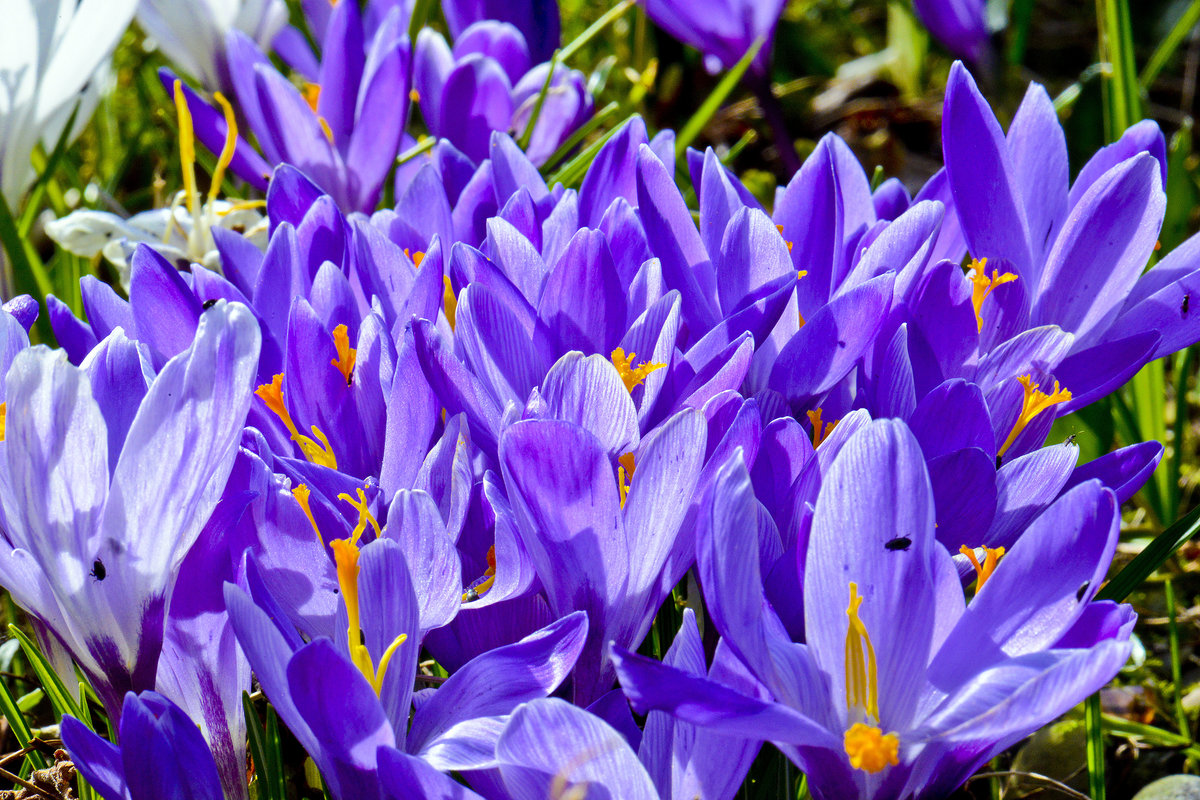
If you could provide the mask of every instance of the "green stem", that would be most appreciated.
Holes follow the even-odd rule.
[[[1101,712],[1100,697],[1097,692],[1085,700],[1085,722],[1087,737],[1087,758],[1089,793],[1093,800],[1105,800],[1106,792],[1103,731],[1103,722]]]

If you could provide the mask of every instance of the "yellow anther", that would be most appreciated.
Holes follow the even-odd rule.
[[[629,489],[629,484],[636,468],[634,452],[630,451],[618,457],[618,483],[620,502],[622,509],[625,505]]]
[[[363,487],[356,490],[357,500],[346,493],[339,494],[338,499],[343,500],[357,509],[359,514],[356,525],[351,534],[350,540],[353,544],[357,545],[368,524],[373,528],[376,538],[381,538],[381,528],[369,509],[369,505]]]
[[[304,513],[318,538],[324,546],[324,541],[319,528],[311,511],[310,500],[311,491],[306,484],[299,484],[290,490],[293,496]]]
[[[180,79],[175,79],[173,86],[173,97],[176,110],[180,141],[180,156],[185,195],[189,213],[194,220],[198,214],[195,169],[195,154],[193,122]]]
[[[421,98],[419,93],[416,88],[411,88],[409,94],[409,98],[411,102],[415,103],[419,103]]]
[[[788,252],[791,253],[793,249],[794,243],[795,242],[791,241],[785,240]],[[782,236],[784,227],[781,223],[775,226],[781,235]],[[801,276],[807,273],[801,271]]]
[[[462,603],[472,602],[478,599],[488,592],[494,584],[496,568],[495,546],[493,544],[489,549],[486,555],[486,559],[488,566],[484,573],[485,580],[469,588],[462,595]]]
[[[898,764],[899,739],[895,733],[884,734],[880,728],[856,722],[844,734],[844,748],[849,758],[852,767],[874,774],[879,772],[888,766]]]
[[[347,612],[347,643],[352,661],[379,696],[388,664],[395,652],[407,639],[406,634],[401,634],[394,639],[381,658],[378,670],[374,667],[369,651],[363,642],[358,591],[359,560],[360,550],[354,541],[339,539],[330,543],[335,559],[338,583]]]
[[[6,429],[6,402],[4,403],[0,403],[0,442],[5,441]]]
[[[814,410],[807,411],[806,414],[813,426],[813,448],[819,447],[828,437],[832,432],[840,420],[824,423],[822,419],[822,409],[818,408]]]
[[[997,270],[993,269],[991,278],[987,276],[986,269],[987,257],[979,260],[973,259],[969,267],[970,271],[969,280],[973,283],[972,294],[972,300],[978,331],[982,332],[983,322],[981,314],[981,309],[985,299],[995,288],[1003,284],[1016,281],[1018,276],[1011,273],[1001,273]]]
[[[1060,388],[1059,381],[1055,381],[1052,392],[1048,394],[1041,391],[1038,384],[1032,383],[1032,375],[1017,377],[1024,391],[1021,410],[1012,430],[997,453],[998,457],[1003,455],[1028,424],[1041,412],[1059,403],[1066,402],[1072,399],[1072,395],[1069,390]]]
[[[618,347],[611,354],[611,359],[628,391],[632,392],[634,388],[643,382],[649,374],[667,365],[663,363],[644,362],[639,366],[633,368],[633,362],[637,353],[630,352],[627,356],[622,348]]]
[[[320,84],[305,82],[302,87],[301,92],[305,100],[308,104],[311,110],[315,113],[317,112],[321,90]]]
[[[347,386],[352,385],[353,373],[356,361],[356,349],[351,347],[349,343],[348,329],[345,324],[341,324],[334,328],[333,337],[338,357],[331,360],[331,364],[336,367],[343,376]]]
[[[999,561],[1005,554],[1005,547],[992,548],[984,546],[985,556],[982,564],[978,561],[974,549],[962,544],[959,551],[962,555],[966,556],[974,568],[977,574],[975,592],[977,593],[992,575],[997,566]]]
[[[319,116],[318,119],[319,124],[326,138],[331,145],[334,141],[334,136],[330,126],[324,117]]]
[[[848,626],[845,643],[845,683],[847,707],[852,710],[857,707],[875,720],[879,718],[876,656],[868,632],[858,613],[863,598],[858,595],[857,583],[849,582],[850,600],[847,608]],[[863,648],[864,642],[866,647],[865,658]]]
[[[798,311],[797,313],[798,317],[798,327],[802,328],[806,323],[805,319],[802,313]],[[797,281],[807,276],[808,272],[807,270],[799,270],[797,274]],[[789,252],[791,248],[791,243],[789,243]]]
[[[274,376],[272,383],[260,385],[254,392],[272,412],[276,414],[287,428],[291,439],[296,442],[309,462],[336,469],[337,462],[327,437],[316,425],[311,426],[311,431],[319,442],[299,432],[286,407],[283,396],[282,388],[283,372]]]
[[[215,168],[213,172],[208,201],[211,206],[217,198],[227,169],[233,158],[235,152],[238,134],[235,114],[231,105],[221,92],[214,92],[214,98],[222,108],[226,129],[225,139]]]
[[[424,251],[418,251],[410,254],[409,248],[404,248],[403,252],[413,263],[415,268],[419,268],[425,256]]]
[[[451,329],[454,330],[457,301],[449,276],[444,276],[443,310]]]

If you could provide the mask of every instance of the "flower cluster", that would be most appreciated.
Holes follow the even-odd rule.
[[[690,209],[675,175],[675,138],[633,117],[600,148],[578,189],[548,184],[537,167],[592,114],[585,80],[548,57],[558,34],[539,19],[479,20],[489,3],[446,4],[454,45],[428,29],[410,42],[405,4],[314,6],[322,55],[289,50],[305,81],[297,87],[245,33],[229,32],[215,66],[188,67],[231,93],[206,100],[165,72],[180,117],[228,170],[266,193],[258,232],[203,221],[221,212],[185,186],[189,225],[204,226],[203,263],[153,241],[128,244],[127,297],[92,276],[80,283],[85,320],[50,295],[47,315],[61,349],[30,345],[27,302],[1,311],[0,582],[28,614],[51,663],[86,676],[117,734],[111,742],[69,717],[61,734],[77,768],[104,798],[249,797],[244,694],[256,686],[319,770],[332,798],[731,798],[767,741],[803,770],[815,798],[945,797],[997,753],[1098,690],[1128,658],[1134,616],[1129,606],[1094,600],[1115,552],[1122,504],[1148,479],[1163,451],[1151,441],[1079,465],[1074,442],[1044,444],[1054,418],[1107,395],[1148,362],[1200,340],[1188,297],[1200,288],[1200,240],[1190,240],[1147,270],[1164,216],[1165,145],[1157,127],[1142,122],[1068,180],[1066,141],[1046,92],[1032,85],[1006,135],[961,63],[950,74],[943,126],[945,165],[914,197],[895,179],[874,186],[844,141],[827,135],[766,210],[712,150],[685,154],[699,211]],[[437,142],[394,170],[415,108]],[[395,204],[378,208],[390,176]]]

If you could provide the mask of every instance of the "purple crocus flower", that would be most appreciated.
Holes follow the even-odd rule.
[[[724,0],[715,4],[698,4],[680,0],[642,0],[641,4],[649,18],[657,25],[681,41],[701,51],[705,56],[705,67],[712,73],[733,67],[746,53],[754,41],[761,38],[765,41],[753,64],[753,69],[764,75],[767,70],[776,26],[784,6],[783,0]]]
[[[493,130],[524,135],[551,66],[547,61],[537,65],[520,30],[509,23],[489,20],[473,24],[458,35],[452,49],[435,30],[423,30],[418,38],[414,63],[414,83],[424,121],[431,134],[449,139],[456,148],[476,163],[486,159]],[[529,141],[528,156],[535,165],[541,165],[591,114],[593,102],[584,77],[579,71],[557,66]]]
[[[474,23],[486,20],[492,20],[511,24],[519,30],[528,46],[529,54],[534,63],[548,61],[559,46],[561,24],[557,0],[523,0],[517,3],[510,0],[447,0],[441,5],[452,37],[457,39]]]
[[[1072,395],[1058,410],[1061,415],[1109,393],[1147,363],[1200,340],[1200,321],[1190,309],[1189,295],[1200,286],[1200,240],[1189,240],[1143,274],[1154,252],[1165,209],[1165,149],[1161,133],[1152,122],[1141,122],[1129,129],[1118,142],[1096,153],[1069,187],[1066,142],[1052,104],[1042,87],[1031,84],[1006,137],[964,65],[955,63],[947,86],[943,136],[946,168],[943,179],[936,178],[926,192],[951,201],[967,249],[976,260],[972,270],[972,298],[977,308],[982,352],[987,352],[1034,326],[1055,325],[1071,336],[1065,357],[1049,370]],[[961,257],[961,248],[946,253],[953,259]]]
[[[626,445],[619,434],[604,442],[578,423],[556,420],[526,420],[512,425],[501,438],[499,458],[521,541],[541,581],[551,611],[560,618],[580,609],[588,612],[593,631],[574,677],[573,692],[576,703],[589,704],[611,688],[613,674],[602,645],[612,639],[635,647],[647,633],[656,611],[692,562],[691,538],[680,529],[693,497],[704,458],[705,432],[701,413],[685,409],[645,436],[632,458],[618,454]]]
[[[318,763],[336,798],[378,797],[376,749],[395,746],[443,770],[488,769],[493,763],[495,742],[505,717],[519,703],[551,693],[568,675],[586,638],[587,620],[582,613],[569,616],[509,646],[492,650],[463,665],[434,691],[421,696],[409,723],[418,653],[424,633],[447,622],[459,611],[460,578],[438,567],[427,571],[426,563],[458,566],[428,494],[402,492],[391,512],[389,538],[375,540],[358,550],[359,528],[349,538],[330,542],[336,555],[340,592],[338,618],[345,627],[336,641],[321,637],[305,643],[250,567],[247,574],[251,596],[228,583],[224,592],[233,624],[264,691],[289,728]],[[421,573],[409,572],[408,559],[422,562]],[[429,556],[429,549],[440,549],[441,556]]]
[[[221,800],[225,797],[212,756],[194,722],[179,708],[166,698],[152,691],[144,691],[139,695],[127,693],[121,706],[117,726],[120,745],[113,744],[99,736],[73,717],[67,716],[62,719],[61,736],[75,766],[93,788],[106,800],[158,800],[169,797],[186,797],[195,800]]]
[[[817,798],[944,797],[992,756],[1065,711],[1109,680],[1127,658],[1134,615],[1128,606],[1091,601],[1110,564],[1119,531],[1119,508],[1112,493],[1092,480],[1077,486],[1041,515],[997,566],[995,551],[982,558],[974,596],[967,604],[951,555],[935,541],[933,500],[919,445],[902,422],[886,420],[871,422],[853,435],[834,460],[819,494],[802,580],[805,644],[794,644],[762,591],[755,520],[759,515],[745,468],[736,456],[723,467],[699,533],[698,564],[709,611],[725,642],[770,693],[769,699],[754,697],[615,648],[618,675],[637,710],[660,709],[719,733],[774,741],[806,774]]]
[[[259,350],[258,326],[244,306],[220,302],[201,316],[193,342],[152,377],[140,347],[114,331],[79,369],[68,363],[64,353],[39,347],[19,352],[8,372],[4,478],[0,486],[5,534],[0,551],[0,580],[22,607],[47,627],[84,670],[114,720],[126,691],[153,688],[164,632],[165,616],[181,563],[207,521],[224,488],[251,397],[250,390]]]
[[[347,211],[372,211],[377,204],[384,181],[393,164],[408,115],[410,57],[405,24],[399,9],[394,9],[369,40],[365,35],[358,3],[340,3],[334,7],[324,40],[323,55],[317,83],[307,84],[303,95],[286,76],[279,73],[254,42],[237,30],[229,33],[226,46],[231,78],[236,91],[236,107],[257,139],[262,157],[239,137],[230,170],[254,186],[265,190],[274,164],[290,163],[305,171]],[[189,90],[185,92],[198,139],[215,153],[221,152],[227,131],[223,116]],[[169,90],[175,77],[164,71],[162,80]]]
[[[933,36],[952,53],[973,63],[983,66],[990,54],[989,47],[990,31],[987,22],[986,0],[914,0],[913,7],[921,21]]]

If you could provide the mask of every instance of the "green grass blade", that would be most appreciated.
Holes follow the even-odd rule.
[[[1096,599],[1122,601],[1172,555],[1179,548],[1200,530],[1200,508],[1199,506],[1177,521],[1155,539],[1098,592]]]
[[[1154,82],[1163,68],[1186,38],[1189,33],[1200,20],[1200,0],[1194,0],[1185,10],[1172,28],[1159,44],[1143,69],[1138,79],[1140,87],[1144,90],[1148,89]]]
[[[557,182],[569,187],[581,181],[583,176],[603,145],[635,115],[630,115],[593,142],[579,154],[547,179],[547,184],[551,187]]]
[[[1007,56],[1010,65],[1019,65],[1023,62],[1031,23],[1034,1],[1030,0],[1014,0],[1011,11],[1009,30],[1010,34]]]
[[[1106,134],[1109,141],[1117,140],[1123,131],[1142,117],[1141,100],[1137,76],[1129,9],[1127,0],[1096,0],[1100,60],[1110,66],[1102,76],[1102,88]]]
[[[1172,681],[1170,689],[1172,697],[1175,720],[1181,734],[1190,738],[1190,724],[1182,702],[1182,670],[1178,628],[1176,616],[1177,612],[1175,598],[1174,583],[1168,578],[1164,585],[1165,598],[1168,614],[1168,634],[1170,662]]]
[[[81,105],[77,101],[52,151],[42,164],[36,163],[41,153],[34,152],[35,166],[38,170],[38,176],[27,197],[25,209],[20,218],[18,229],[23,237],[27,237],[40,208],[42,197],[55,173],[69,144],[70,134],[74,126]]]
[[[264,742],[264,731],[248,693],[243,691],[242,702],[248,735],[249,750],[255,772],[255,780],[258,785],[258,797],[268,800],[279,800],[272,790],[273,782],[269,774],[269,769],[265,755]]]
[[[423,27],[424,27],[434,3],[433,0],[416,0],[413,9],[408,29],[408,36],[412,47],[415,49],[418,35]]]
[[[619,112],[621,106],[615,101],[609,103],[578,129],[548,158],[541,168],[543,172],[554,167],[584,139]]]
[[[53,292],[53,287],[40,259],[20,234],[15,217],[4,198],[0,195],[0,244],[7,255],[14,287],[17,292],[31,293],[38,297],[42,297]]]
[[[1087,738],[1087,759],[1089,794],[1093,800],[1105,800],[1106,792],[1103,729],[1103,723],[1100,705],[1100,696],[1096,692],[1085,701],[1085,723]]]
[[[0,709],[7,720],[18,745],[22,748],[27,747],[32,737],[31,731],[15,699],[12,695],[5,681],[0,680]],[[47,766],[44,758],[38,752],[30,752],[26,757],[33,769],[43,769]]]
[[[269,789],[272,797],[281,800],[286,799],[284,768],[282,752],[282,746],[277,715],[272,706],[268,705],[266,715],[266,724],[264,740],[264,753],[271,776],[271,785]]]
[[[546,78],[531,111],[529,119],[517,142],[522,151],[527,149],[550,89],[555,72],[559,64],[559,57],[557,51],[550,60]]]
[[[1129,444],[1144,440],[1154,440],[1163,443],[1167,442],[1166,427],[1165,389],[1166,384],[1163,360],[1149,363],[1133,377],[1129,384],[1132,400],[1132,408],[1136,421],[1136,439],[1130,439]],[[1174,517],[1175,497],[1177,493],[1177,485],[1173,485],[1174,470],[1169,467],[1156,470],[1152,478],[1154,490],[1147,493],[1152,501],[1153,511],[1163,524]]]
[[[582,48],[609,25],[617,20],[635,5],[635,0],[622,0],[599,18],[580,34],[558,52],[558,62],[566,63]]]
[[[764,39],[756,39],[737,64],[725,74],[709,96],[681,129],[676,140],[676,159],[682,159],[685,155],[688,147],[700,133],[741,79],[764,44]]]
[[[70,694],[61,679],[33,641],[18,626],[9,624],[9,632],[21,642],[22,649],[32,669],[46,692],[57,716],[68,714],[77,718],[81,716],[79,704]]]

